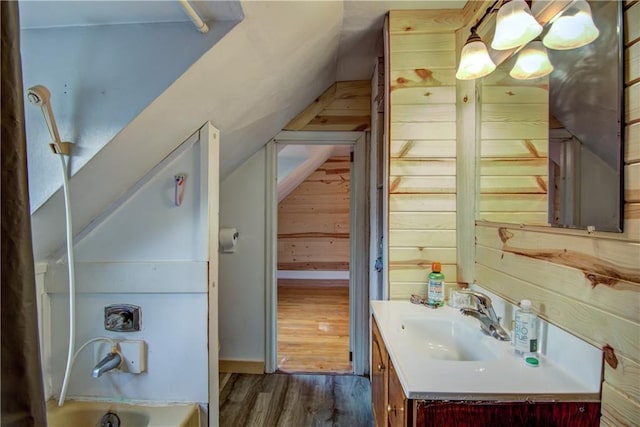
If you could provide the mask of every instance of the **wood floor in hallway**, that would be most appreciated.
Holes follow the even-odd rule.
[[[267,374],[263,375],[245,374],[229,374],[221,379],[220,406],[220,427],[317,427],[331,426],[344,427],[373,427],[373,417],[370,403],[371,397],[370,384],[368,378],[349,375],[315,375]]]
[[[348,280],[304,280],[280,279],[278,283],[278,326],[277,330],[278,344],[278,370],[282,372],[295,373],[353,373],[352,365],[349,359],[349,295]]]

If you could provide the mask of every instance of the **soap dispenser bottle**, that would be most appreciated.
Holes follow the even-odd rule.
[[[429,275],[428,280],[428,298],[427,305],[431,307],[436,308],[442,306],[444,302],[445,289],[444,288],[444,276],[441,272],[441,262],[432,262],[432,271]]]
[[[538,319],[531,309],[532,305],[530,300],[524,299],[520,301],[520,307],[515,313],[515,349],[516,353],[525,357],[528,363],[530,357],[536,358],[538,347]]]

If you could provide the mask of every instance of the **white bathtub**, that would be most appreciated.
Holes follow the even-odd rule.
[[[69,401],[65,402],[62,407],[58,407],[56,401],[48,401],[47,406],[48,427],[99,427],[103,416],[109,412],[116,414],[120,420],[120,427],[199,427],[199,410],[196,404],[157,406],[131,405],[122,403]]]

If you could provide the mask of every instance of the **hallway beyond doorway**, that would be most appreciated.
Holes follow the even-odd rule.
[[[278,287],[278,370],[282,372],[345,373],[353,373],[352,365],[349,359],[349,280],[319,280],[279,279]]]

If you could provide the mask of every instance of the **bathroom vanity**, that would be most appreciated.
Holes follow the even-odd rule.
[[[462,316],[457,309],[442,307],[436,310],[402,301],[374,301],[372,305],[371,373],[372,403],[377,426],[475,426],[598,426],[600,413],[599,382],[583,380],[561,364],[541,354],[540,367],[529,367],[515,354],[509,342],[502,342],[481,333],[477,320]]]

